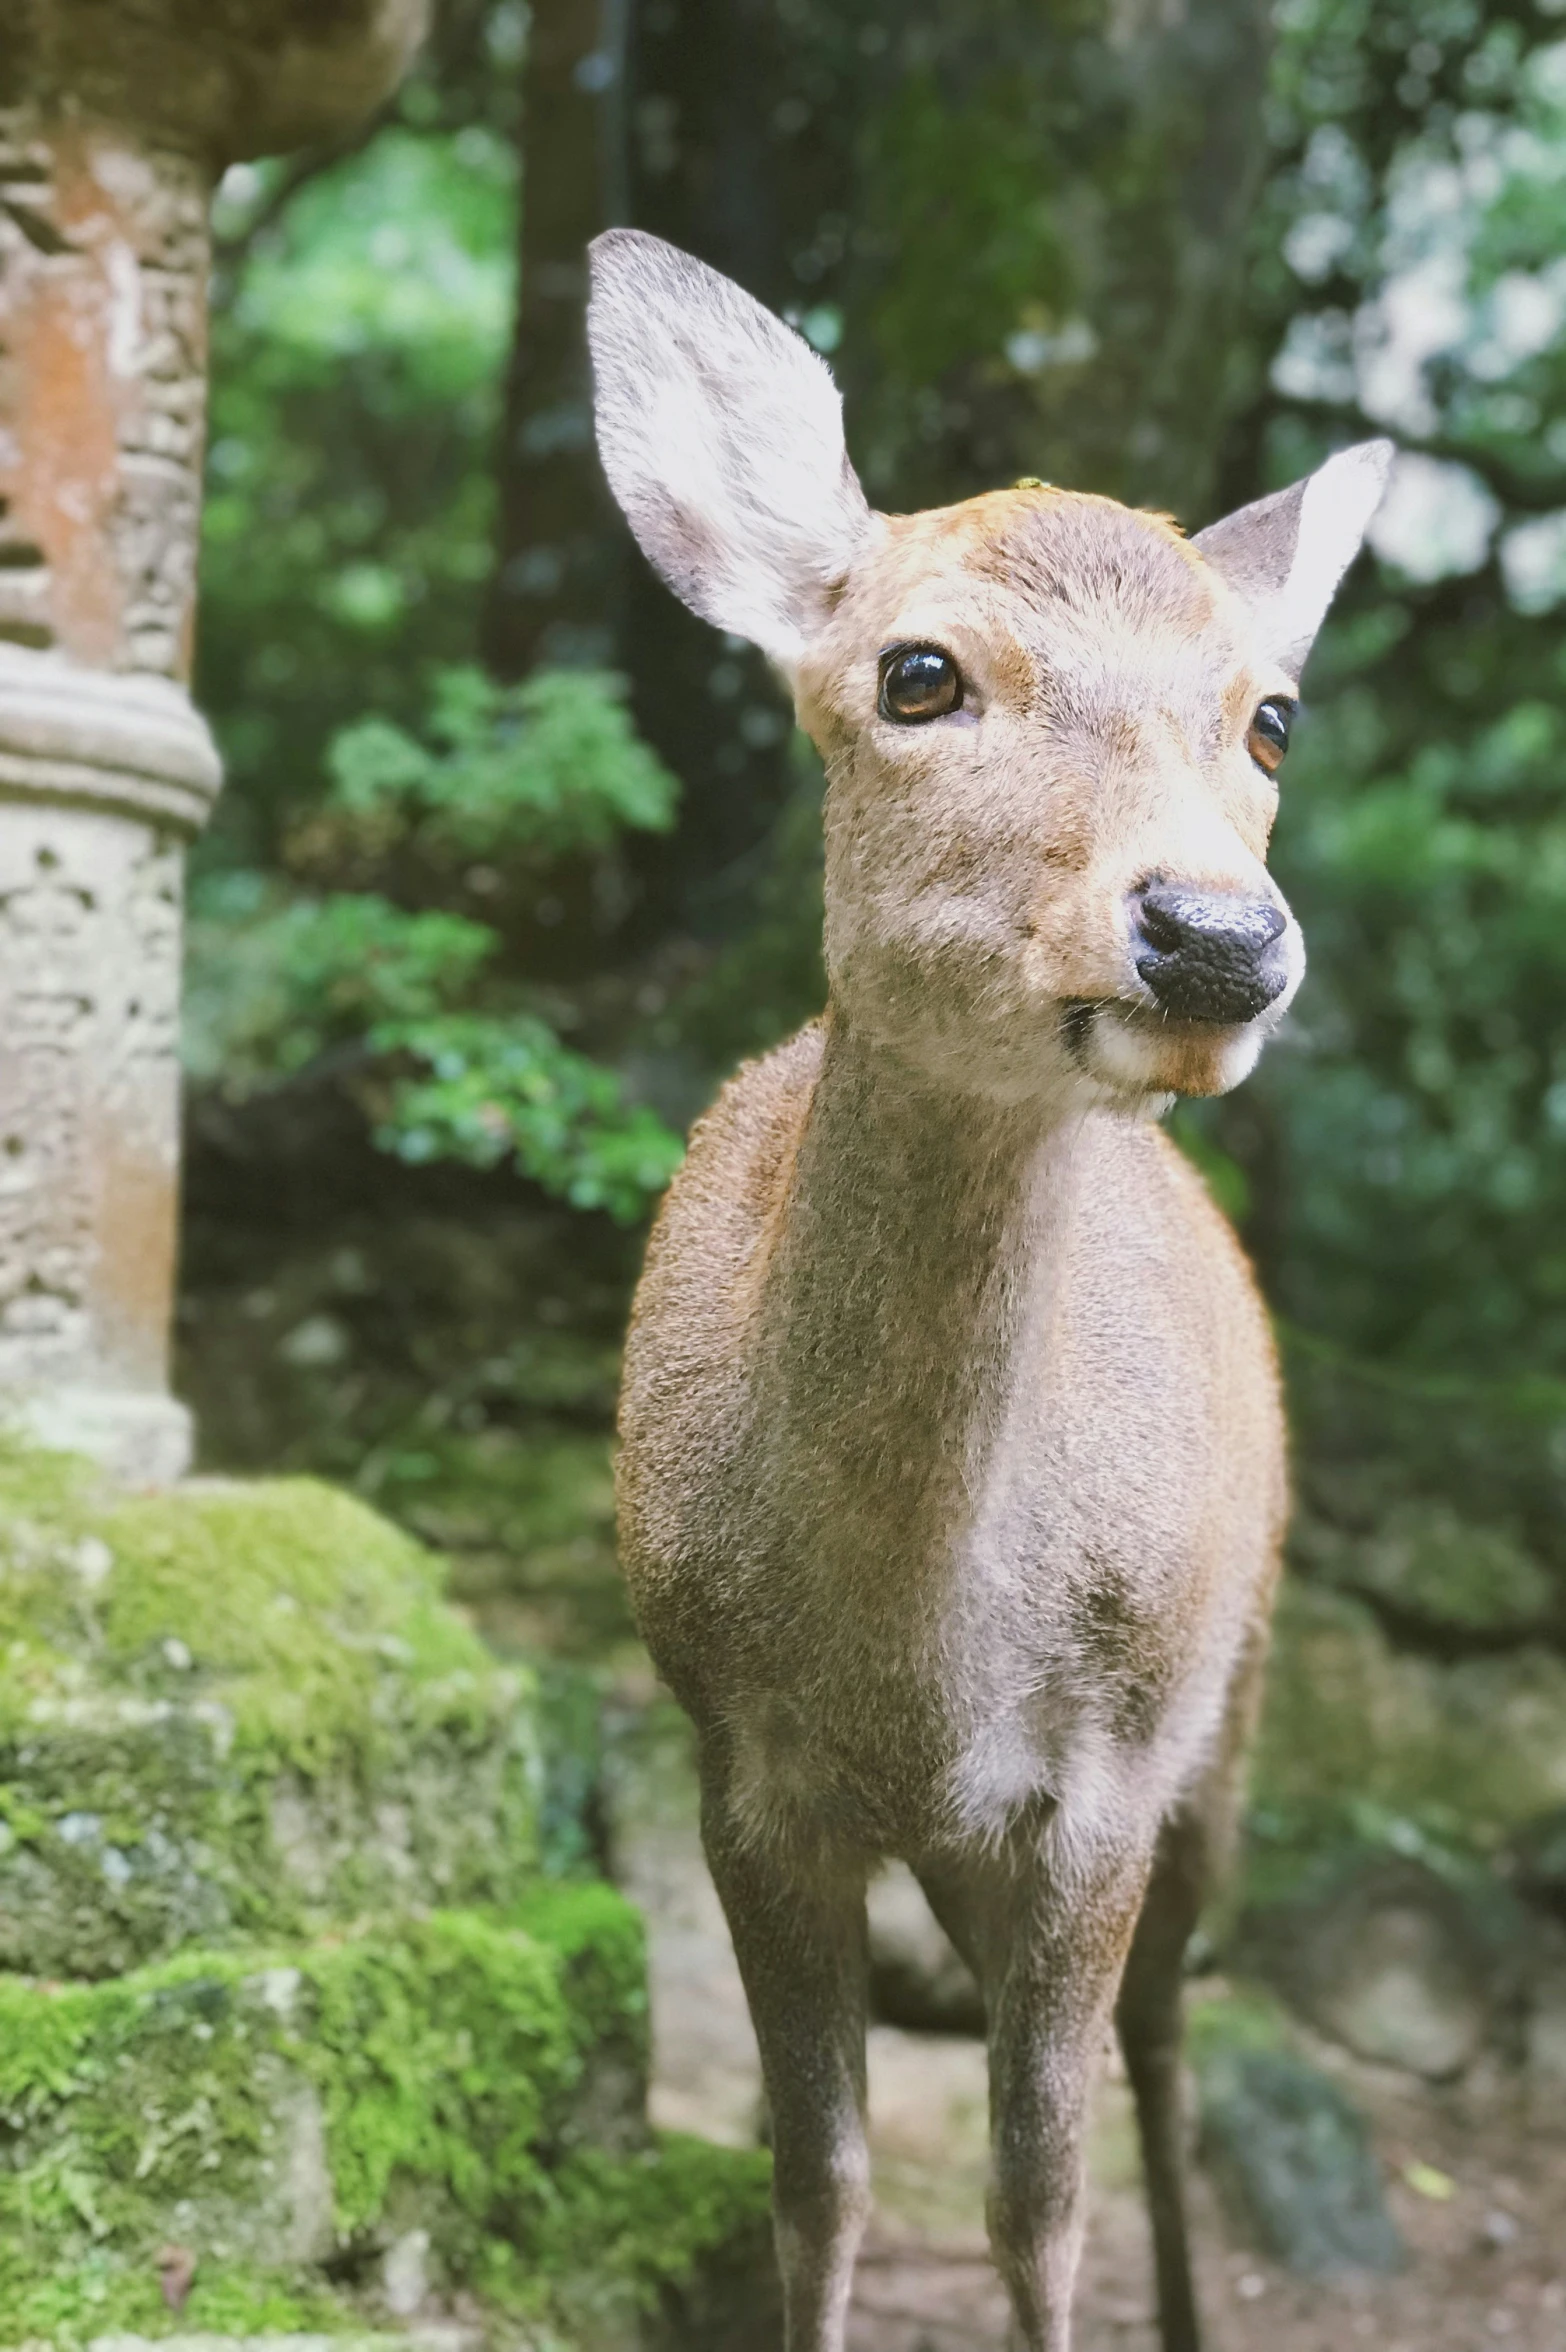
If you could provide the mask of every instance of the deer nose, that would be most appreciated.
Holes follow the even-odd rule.
[[[1282,993],[1288,978],[1286,959],[1276,945],[1287,926],[1287,915],[1274,901],[1249,899],[1237,893],[1206,892],[1156,876],[1129,896],[1132,954],[1136,970],[1164,1010],[1179,1017],[1228,1024],[1247,1022],[1261,1013]]]

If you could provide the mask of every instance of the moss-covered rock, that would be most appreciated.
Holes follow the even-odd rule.
[[[417,1544],[351,1498],[307,1479],[243,1485],[202,1480],[163,1496],[124,1496],[68,1457],[0,1450],[0,1967],[76,1977],[104,1977],[188,1943],[298,1935],[396,1905],[507,1904],[535,1871],[541,1767],[534,1677],[522,1667],[502,1667],[442,1598],[439,1564]]]
[[[1292,1534],[1291,1551],[1300,1564],[1325,1583],[1363,1594],[1393,1623],[1426,1642],[1456,1651],[1466,1643],[1516,1642],[1551,1632],[1560,1609],[1555,1583],[1540,1562],[1511,1530],[1469,1522],[1442,1498],[1421,1496],[1397,1498],[1365,1528],[1347,1528],[1303,1513]]]
[[[1318,2279],[1355,2271],[1388,2272],[1401,2268],[1404,2252],[1384,2202],[1381,2173],[1364,2122],[1339,2087],[1290,2051],[1241,2050],[1211,2060],[1201,2079],[1202,2148],[1235,2221],[1268,2253],[1302,2276]]]
[[[1439,2081],[1460,2074],[1487,2045],[1519,2052],[1532,1940],[1527,1912],[1499,1877],[1481,1864],[1442,1856],[1441,1865],[1346,1840],[1295,1854],[1293,1875],[1286,1877],[1276,1850],[1252,1879],[1285,1879],[1279,1899],[1254,1901],[1240,1922],[1232,1950],[1241,1967],[1277,1986],[1321,2032],[1364,2057]]]
[[[1404,1818],[1460,1843],[1492,1845],[1517,1825],[1566,1801],[1566,1658],[1537,1644],[1446,1662],[1394,1649],[1370,1607],[1355,1598],[1290,1580],[1281,1604],[1254,1777],[1255,1798],[1263,1811],[1292,1820],[1363,1814],[1367,1809]]]
[[[646,2011],[640,1921],[607,1886],[546,1886],[508,1913],[454,1912],[273,1949],[197,1951],[98,1985],[0,1979],[0,2339],[44,2339],[63,2351],[105,2333],[363,2331],[384,2313],[382,2254],[415,2230],[425,2233],[432,2294],[457,2286],[484,2294],[496,2310],[556,2325],[569,2344],[630,2343],[694,2289],[704,2261],[755,2238],[765,2205],[765,2166],[693,2144],[654,2142],[643,2125]],[[195,2264],[177,2324],[161,2290],[171,2244]]]

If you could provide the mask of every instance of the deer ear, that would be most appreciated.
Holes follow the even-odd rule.
[[[1392,442],[1380,438],[1352,446],[1330,457],[1316,472],[1284,490],[1250,504],[1195,535],[1193,544],[1255,610],[1269,653],[1297,679],[1337,587],[1358,550],[1384,492],[1394,450]]]
[[[593,241],[588,329],[593,363],[598,447],[610,485],[645,555],[676,594],[700,616],[757,644],[784,668],[791,666],[830,608],[830,597],[872,531],[872,517],[845,450],[839,394],[825,365],[802,339],[729,281],[696,259],[645,233],[615,228]]]

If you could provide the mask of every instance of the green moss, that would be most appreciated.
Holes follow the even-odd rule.
[[[583,1876],[538,1879],[540,1792],[575,1820],[548,1832],[554,1867],[579,1873],[591,1855],[581,1823],[596,1774],[597,1686],[578,1670],[542,1704],[534,1676],[500,1668],[441,1598],[439,1567],[418,1545],[351,1500],[304,1481],[124,1498],[79,1463],[0,1450],[0,1949],[26,1953],[49,1977],[0,1976],[0,2334],[46,2340],[64,2352],[108,2331],[365,2334],[379,2250],[413,2227],[429,2233],[436,2288],[481,2292],[563,2347],[654,2332],[682,2346],[707,2272],[766,2273],[765,2162],[650,2138],[645,2123],[647,2016],[641,1921],[616,1893]],[[157,2253],[170,2243],[196,2257],[194,2284],[177,2323],[160,2293]],[[570,1767],[545,1781],[538,1728],[545,1715]]]
[[[539,2152],[568,2146],[586,2124],[640,2127],[646,2068],[644,1961],[639,1917],[610,1888],[594,1885],[546,1890],[511,1919],[453,1913],[393,1941],[348,1942],[310,1962],[311,2027],[299,2053],[321,2094],[340,2234],[350,2236],[386,2211],[397,2181],[439,2183],[455,2214],[483,2229],[524,2229],[547,2196]],[[578,2095],[592,2090],[611,2050],[624,2061],[617,2114],[580,2113]]]
[[[651,2142],[643,2125],[646,2011],[640,1919],[604,1885],[543,1886],[512,1914],[443,1913],[399,1928],[267,1952],[197,1952],[98,1986],[0,1978],[0,2318],[8,2329],[50,2336],[62,2349],[113,2326],[160,2334],[170,2323],[157,2288],[157,2251],[172,2238],[197,2258],[183,2326],[237,2332],[296,2327],[363,2329],[365,2312],[319,2268],[342,2249],[375,2245],[415,2223],[429,2230],[444,2283],[480,2289],[513,2310],[566,2326],[590,2313],[660,2307],[713,2254],[762,2244],[767,2164],[690,2142]]]
[[[350,1741],[367,1753],[386,1732],[382,1695],[387,1664],[440,1711],[474,1714],[475,1687],[489,1671],[479,1639],[443,1606],[440,1566],[419,1545],[345,1493],[304,1478],[243,1485],[195,1482],[167,1495],[118,1498],[70,1459],[0,1451],[0,1636],[10,1663],[2,1704],[14,1713],[42,1690],[79,1688],[84,1657],[97,1674],[148,1695],[187,1694],[191,1674],[230,1711],[238,1740],[266,1744],[308,1771]]]
[[[187,2301],[177,2316],[168,2309],[152,2262],[135,2266],[96,2250],[47,2277],[0,2270],[1,2326],[35,2348],[39,2339],[65,2352],[109,2329],[154,2338],[193,2332],[237,2336],[302,2331],[365,2339],[365,2313],[320,2280],[301,2275],[290,2281],[268,2278],[246,2265],[204,2263],[193,2281]]]
[[[0,1964],[102,1976],[196,1941],[295,1935],[389,1902],[506,1903],[536,1867],[541,1770],[536,1679],[524,1667],[501,1667],[442,1596],[442,1566],[420,1545],[351,1498],[307,1479],[245,1485],[195,1482],[166,1496],[124,1497],[81,1464],[8,1446],[0,1454]]]
[[[459,1912],[274,1952],[194,1952],[101,1985],[0,1978],[0,2313],[35,2318],[66,2296],[125,2325],[149,2322],[157,2249],[171,2238],[193,2251],[203,2302],[255,2272],[273,2298],[300,2300],[295,2278],[339,2248],[419,2218],[453,2279],[518,2278],[546,2300],[562,2202],[561,2165],[610,2138],[641,2149],[646,2025],[640,1920],[610,1888],[597,1885],[549,1889],[515,1916]],[[606,2113],[605,2054],[619,2062],[616,2113]]]
[[[597,2262],[631,2280],[649,2304],[661,2288],[687,2281],[700,2259],[769,2217],[772,2162],[767,2150],[733,2151],[685,2135],[662,2135],[652,2148],[627,2160],[615,2160],[598,2151],[584,2151],[572,2158],[559,2177],[562,2193],[538,2239],[551,2269],[563,2276],[589,2273]]]

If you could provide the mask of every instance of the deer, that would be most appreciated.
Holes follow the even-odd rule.
[[[759,647],[785,680],[824,769],[826,1011],[787,1043],[740,1069],[699,1122],[651,1233],[626,1343],[616,1473],[622,1568],[652,1661],[695,1726],[704,1850],[727,1919],[758,2042],[773,2145],[773,2212],[786,2352],[843,2352],[855,2259],[871,2202],[866,2136],[867,1880],[890,1857],[907,1862],[983,1990],[991,2109],[990,2240],[1023,2352],[1067,2352],[1084,2214],[1084,2129],[1101,2054],[1117,2028],[1138,2117],[1163,2352],[1199,2352],[1184,2204],[1180,2064],[1184,1950],[1233,1843],[1288,1507],[1284,1428],[1271,1328],[1245,1255],[1193,1166],[1156,1123],[1176,1096],[1218,1096],[1248,1075],[1303,978],[1301,932],[1265,863],[1304,658],[1382,495],[1392,445],[1367,441],[1187,539],[1167,517],[1034,481],[908,516],[873,513],[847,456],[838,389],[809,344],[730,281],[652,236],[621,227],[593,242],[588,320],[598,445],[608,484],[651,566],[699,617]]]

